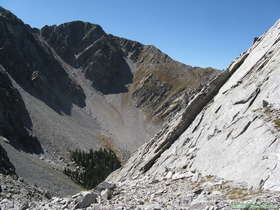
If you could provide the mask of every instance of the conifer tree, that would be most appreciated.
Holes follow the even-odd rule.
[[[120,167],[120,162],[115,154],[112,150],[109,150],[102,148],[94,152],[91,148],[88,152],[79,150],[71,151],[70,156],[71,160],[75,162],[77,166],[82,167],[82,170],[73,170],[66,168],[64,171],[64,173],[77,183],[83,186],[88,189],[92,188],[101,182],[113,171]]]

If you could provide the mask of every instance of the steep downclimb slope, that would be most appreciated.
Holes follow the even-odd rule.
[[[270,30],[256,40],[252,47],[233,62],[226,70],[207,85],[190,101],[185,109],[176,115],[173,120],[148,142],[138,150],[123,168],[111,174],[107,180],[112,182],[146,176],[163,177],[170,171],[182,173],[196,170],[205,175],[216,175],[230,180],[247,182],[251,186],[261,189],[267,189],[280,190],[279,175],[280,171],[279,166],[279,102],[280,41],[280,20]]]

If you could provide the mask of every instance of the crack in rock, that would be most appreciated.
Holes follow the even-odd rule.
[[[262,190],[265,183],[270,177],[270,175],[268,175],[265,179],[261,179],[260,183],[259,184],[259,190]]]
[[[221,104],[216,110],[215,113],[216,115],[218,113],[222,106]]]
[[[251,123],[257,119],[257,115],[253,120],[248,122],[239,134],[235,137],[233,138],[235,139],[242,135],[243,134],[244,134],[251,124]]]
[[[227,135],[226,138],[227,141],[228,139],[231,135],[233,131],[232,129]]]
[[[257,88],[253,97],[253,98],[250,102],[245,112],[249,109],[256,99],[260,92],[260,88]]]
[[[268,147],[271,147],[277,140],[277,138],[275,138],[270,144]]]
[[[193,134],[197,129],[201,123],[204,117],[204,113],[203,113],[198,123],[192,131]]]
[[[252,93],[251,93],[249,97],[245,99],[240,100],[234,103],[233,105],[244,104],[250,101],[251,98],[253,98],[253,101],[255,99],[257,95],[260,91],[260,89],[258,88]]]
[[[233,116],[232,121],[233,122],[234,121],[240,112],[239,111]]]

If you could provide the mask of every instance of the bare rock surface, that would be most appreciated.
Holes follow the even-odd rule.
[[[195,172],[182,173],[182,172],[167,171],[166,176],[159,179],[151,176],[145,176],[140,179],[129,180],[116,183],[116,186],[111,190],[112,196],[108,198],[101,192],[94,190],[86,192],[82,192],[71,197],[65,198],[52,198],[51,200],[36,203],[40,209],[82,209],[83,207],[87,209],[162,209],[179,209],[216,210],[220,209],[225,210],[237,209],[237,206],[244,208],[266,206],[271,208],[275,208],[279,207],[279,194],[275,192],[249,189],[246,183],[237,183],[232,181],[228,181],[214,176],[203,176]],[[80,206],[81,202],[85,200],[90,201],[90,204],[85,206]],[[192,179],[196,176],[200,177],[195,180]],[[93,199],[87,199],[90,194]],[[106,191],[110,190],[107,187]],[[167,174],[173,174],[170,176]]]
[[[13,176],[0,174],[0,184],[1,188],[0,195],[0,208],[4,210],[17,209],[15,210],[22,209],[36,209],[37,207],[38,202],[42,202],[43,200],[47,200],[48,195],[49,197],[49,192],[46,191],[35,186],[28,185],[23,179],[22,177]]]

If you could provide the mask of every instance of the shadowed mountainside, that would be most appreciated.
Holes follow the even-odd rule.
[[[24,90],[38,98],[58,112],[63,112],[69,114],[73,103],[82,107],[85,106],[85,97],[82,90],[74,81],[70,79],[63,68],[54,57],[49,48],[44,43],[33,29],[26,25],[15,16],[8,11],[0,8],[1,15],[0,18],[0,25],[1,35],[0,39],[1,51],[0,49],[1,64],[12,77]]]

